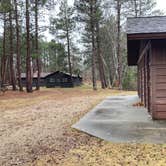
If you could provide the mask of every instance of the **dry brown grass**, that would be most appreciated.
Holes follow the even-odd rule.
[[[11,165],[42,166],[63,165],[70,166],[94,165],[93,160],[97,165],[98,161],[103,160],[102,166],[105,163],[109,163],[111,160],[107,161],[109,157],[109,149],[115,148],[116,144],[108,144],[96,138],[75,130],[70,127],[72,125],[97,104],[107,96],[116,95],[123,95],[136,94],[136,92],[127,92],[115,90],[99,90],[94,92],[89,86],[84,86],[80,88],[68,89],[42,89],[41,91],[30,94],[10,91],[0,96],[0,165],[10,166]],[[130,147],[130,145],[119,146],[116,148],[120,151],[125,147]],[[103,156],[107,160],[104,161]],[[113,158],[116,162],[116,157]]]
[[[166,164],[166,156],[165,158],[166,150],[166,145],[134,144],[117,144],[107,143],[103,141],[102,142],[98,142],[94,145],[90,146],[80,146],[79,148],[73,149],[70,151],[64,160],[61,164],[61,166],[112,166],[161,166],[165,166]]]
[[[45,100],[61,100],[65,99],[69,97],[90,96],[99,95],[104,97],[108,96],[121,94],[123,95],[128,94],[128,95],[132,94],[136,94],[136,92],[132,91],[127,92],[123,91],[113,90],[104,90],[100,89],[96,91],[94,91],[88,86],[81,86],[83,87],[73,88],[75,89],[68,88],[64,89],[58,88],[54,89],[52,88],[50,89],[42,88],[41,91],[34,91],[34,92],[29,94],[25,92],[21,92],[15,91],[16,92],[11,91],[7,91],[5,94],[1,95],[0,96],[0,111],[4,111],[10,109],[14,109],[29,106],[39,103]]]

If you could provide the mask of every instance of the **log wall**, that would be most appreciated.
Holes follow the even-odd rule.
[[[164,40],[154,40],[152,43],[152,68],[153,74],[153,87],[152,104],[152,115],[154,119],[166,119],[166,41]]]
[[[152,116],[153,119],[166,119],[166,40],[152,40],[151,42],[151,46],[144,54],[138,64],[138,93],[141,100],[144,104],[144,106],[149,109],[148,110]],[[144,41],[142,45],[143,46],[145,47]],[[143,49],[141,46],[141,48],[140,53]]]

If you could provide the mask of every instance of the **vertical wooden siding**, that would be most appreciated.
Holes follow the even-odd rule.
[[[152,48],[153,46],[152,52],[153,56],[152,60],[153,80],[152,78],[153,84],[153,94],[152,115],[154,119],[166,119],[166,40],[154,40],[152,43]]]
[[[141,99],[141,100],[146,108],[148,108],[149,112],[151,111],[151,88],[152,90],[151,82],[150,78],[152,77],[151,68],[151,57],[152,59],[151,52],[151,46],[144,54],[140,60],[138,66],[138,78],[139,96]],[[141,45],[140,52],[141,54],[141,52],[146,46],[145,42],[144,41]]]

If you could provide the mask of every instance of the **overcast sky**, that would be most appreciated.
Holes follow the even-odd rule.
[[[158,8],[165,11],[166,13],[166,0],[157,0],[157,8]]]
[[[161,9],[166,10],[166,0],[156,0],[157,2],[157,7]],[[69,2],[73,3],[75,1],[73,0],[69,0]]]
[[[162,10],[164,13],[166,13],[166,0],[156,0],[157,1],[157,6],[156,6],[156,9],[159,9]],[[52,36],[49,33],[48,29],[47,32],[45,32],[45,36],[47,37],[45,38],[46,40],[51,40],[52,39]],[[74,0],[69,0],[69,4],[73,4],[74,3]],[[166,14],[165,14],[166,15]]]
[[[161,9],[165,11],[166,11],[166,0],[156,0],[157,2],[157,8]],[[70,0],[68,1],[72,4],[74,1],[75,0]]]

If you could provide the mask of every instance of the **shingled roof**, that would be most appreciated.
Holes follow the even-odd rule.
[[[128,18],[127,21],[127,34],[141,34],[158,33],[166,33],[166,16],[157,16],[153,17],[144,17],[132,18]]]
[[[46,73],[42,72],[41,74],[40,72],[40,78],[44,78],[51,73]],[[26,73],[21,73],[21,78],[26,78]],[[38,78],[37,73],[33,73],[33,78],[37,78],[37,76]]]

